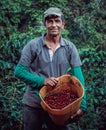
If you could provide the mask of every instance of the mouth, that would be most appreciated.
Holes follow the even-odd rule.
[[[55,29],[52,29],[49,31],[53,32],[57,32],[59,30]]]
[[[58,31],[58,29],[51,29],[51,31]]]
[[[56,35],[60,32],[57,28],[53,28],[49,30],[49,33],[55,35]]]

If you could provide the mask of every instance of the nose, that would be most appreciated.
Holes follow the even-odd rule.
[[[56,22],[54,20],[52,23],[52,26],[56,26]]]

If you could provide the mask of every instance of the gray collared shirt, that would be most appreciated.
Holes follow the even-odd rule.
[[[56,50],[53,55],[52,60],[50,58],[49,52],[49,48],[47,46],[44,40],[44,36],[37,38],[30,41],[24,48],[22,52],[22,54],[19,63],[25,66],[28,66],[31,72],[35,74],[37,74],[41,76],[48,77],[57,77],[67,73],[67,69],[70,67],[76,67],[81,65],[81,61],[77,50],[74,44],[61,37],[60,42],[60,47],[57,49]]]

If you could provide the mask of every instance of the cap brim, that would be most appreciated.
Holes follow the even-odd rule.
[[[52,15],[55,15],[60,17],[62,15],[58,13],[48,13],[50,14],[45,14],[44,17],[45,18]]]

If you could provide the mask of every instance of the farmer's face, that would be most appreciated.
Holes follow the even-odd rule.
[[[45,22],[45,26],[47,30],[47,33],[50,35],[54,35],[55,36],[60,34],[62,29],[64,28],[64,23],[61,18],[62,17],[56,16],[52,16],[48,18],[47,18]]]

